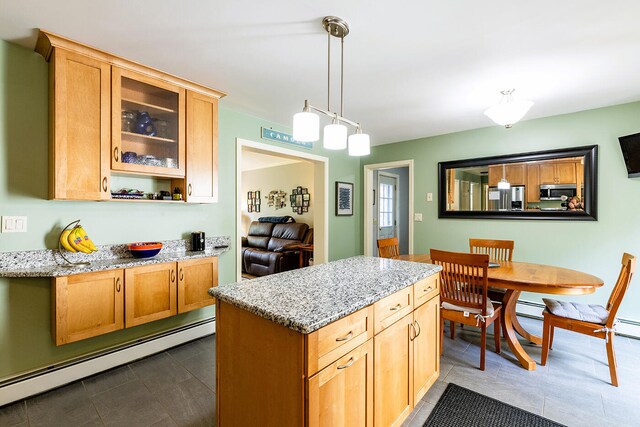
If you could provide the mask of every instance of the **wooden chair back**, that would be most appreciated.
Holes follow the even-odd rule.
[[[501,261],[512,261],[512,257],[514,248],[514,241],[512,240],[477,239],[469,238],[470,252],[473,253],[477,253],[489,255],[490,260]]]
[[[607,321],[606,326],[612,328],[615,320],[615,316],[632,279],[635,270],[636,262],[636,257],[627,253],[624,253],[622,259],[622,265],[620,273],[613,290],[608,301],[606,308],[609,312],[609,316]]]
[[[391,258],[400,255],[399,250],[399,244],[397,236],[392,238],[380,239],[377,240],[377,245],[379,257],[386,258]]]
[[[488,278],[487,273],[489,258],[488,254],[475,254],[451,252],[431,249],[430,256],[432,263],[442,266],[440,274],[440,296],[442,302],[446,302],[460,306],[482,310],[482,315],[486,316],[486,310],[488,294]]]

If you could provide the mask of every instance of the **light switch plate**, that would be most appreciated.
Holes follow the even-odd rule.
[[[422,220],[422,213],[414,213],[414,220],[418,222],[421,222]]]
[[[1,233],[23,232],[27,231],[27,216],[2,216],[1,223]]]
[[[427,193],[427,202],[432,202],[433,200],[433,193]]]

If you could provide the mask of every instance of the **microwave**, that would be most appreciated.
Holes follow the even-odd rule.
[[[544,184],[540,186],[540,201],[557,201],[564,200],[568,199],[577,195],[577,188],[576,184]]]

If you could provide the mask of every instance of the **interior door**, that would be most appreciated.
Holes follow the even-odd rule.
[[[460,183],[460,210],[467,211],[471,210],[471,194],[470,185],[469,181],[462,180]]]
[[[480,183],[476,182],[471,182],[470,186],[471,188],[471,203],[470,210],[481,210],[481,188]]]
[[[394,176],[381,173],[379,173],[378,184],[378,239],[397,237],[397,186],[398,178]]]

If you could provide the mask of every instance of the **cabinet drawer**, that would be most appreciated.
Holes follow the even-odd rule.
[[[439,288],[439,273],[435,274],[415,283],[413,287],[414,297],[414,305],[416,308],[430,300],[434,296],[438,294]]]
[[[312,375],[363,343],[373,336],[373,307],[369,306],[349,315],[326,326],[306,336],[307,344],[307,375]]]
[[[413,311],[413,286],[408,286],[408,287],[380,300],[374,304],[374,334],[377,334],[403,317]]]

